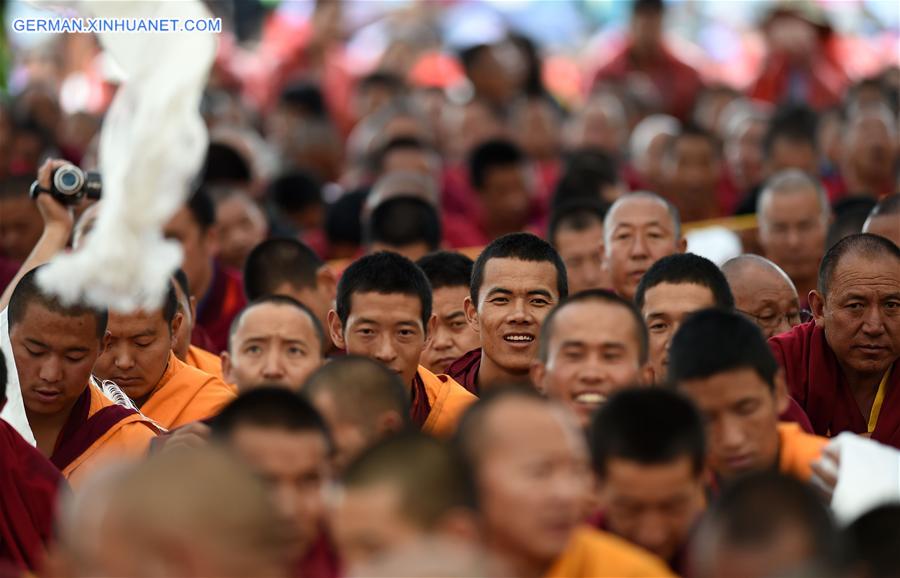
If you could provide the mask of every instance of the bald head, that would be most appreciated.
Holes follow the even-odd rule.
[[[757,255],[746,254],[734,258],[726,262],[721,269],[727,280],[735,300],[735,308],[753,319],[767,338],[789,330],[793,326],[800,323],[800,305],[798,295],[793,283],[784,271],[770,260]]]
[[[894,194],[883,199],[872,209],[863,227],[862,232],[877,235],[889,239],[896,245],[900,246],[900,194]]]
[[[777,198],[795,195],[813,195],[817,202],[813,205],[823,219],[827,219],[830,213],[830,207],[826,193],[818,182],[800,169],[787,169],[776,174],[767,182],[757,201],[757,214],[760,220],[760,228],[769,227],[772,219],[768,217],[772,214],[771,205],[773,198]]]

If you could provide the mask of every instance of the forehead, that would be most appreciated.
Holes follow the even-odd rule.
[[[444,308],[451,308],[462,309],[464,300],[469,292],[469,287],[464,285],[457,286],[448,286],[433,290],[433,303],[435,309]]]
[[[636,321],[630,312],[622,306],[598,301],[588,301],[569,304],[565,306],[557,313],[554,323],[554,329],[551,340],[554,345],[564,341],[595,342],[615,342],[632,344],[636,349],[638,345],[638,333],[635,325]]]
[[[584,449],[578,442],[576,435],[569,431],[560,416],[550,404],[536,400],[511,398],[501,402],[489,410],[484,419],[484,436],[491,441],[485,445],[485,455],[490,463],[504,458],[519,459],[527,456],[537,458],[566,452],[576,457]]]
[[[252,424],[241,424],[236,427],[231,436],[230,442],[237,452],[249,461],[259,464],[269,462],[278,457],[292,457],[308,463],[314,463],[324,460],[327,456],[327,443],[324,436],[321,432],[312,429],[290,430],[283,427],[267,426]]]
[[[357,292],[352,294],[350,301],[350,317],[364,317],[368,319],[380,321],[392,321],[396,322],[407,321],[421,322],[422,308],[422,303],[419,296],[396,293]]]
[[[822,210],[819,201],[819,193],[813,188],[804,186],[769,194],[764,206],[768,219],[783,219],[791,215],[807,216],[811,214],[815,214]]]
[[[729,284],[736,299],[740,296],[743,300],[754,301],[760,301],[766,298],[791,299],[798,299],[797,293],[793,286],[785,276],[770,267],[754,265],[745,266],[729,275]]]
[[[711,290],[707,287],[692,283],[675,284],[671,283],[661,283],[645,291],[644,314],[649,315],[656,313],[690,312],[713,306],[715,305],[714,297]]]
[[[264,303],[253,306],[242,314],[234,336],[239,339],[253,335],[257,337],[261,334],[284,333],[285,329],[289,333],[304,336],[311,335],[313,331],[313,325],[307,314],[294,306],[271,303]]]
[[[750,368],[739,368],[718,373],[707,377],[691,379],[682,381],[678,386],[683,390],[701,406],[721,403],[725,404],[736,401],[745,397],[758,395],[771,392],[771,388],[756,371]]]
[[[601,241],[603,237],[603,226],[602,221],[597,218],[592,218],[586,228],[578,230],[572,227],[570,223],[564,222],[561,224],[555,235],[555,241],[557,245],[581,244],[587,240],[592,240]],[[589,249],[593,249],[596,247],[585,247]]]
[[[638,198],[627,199],[614,208],[610,217],[610,227],[614,228],[622,226],[644,226],[652,224],[657,224],[671,230],[674,225],[672,218],[665,204],[660,200],[642,197]]]
[[[82,342],[89,339],[92,343],[97,340],[97,333],[96,318],[90,313],[74,316],[69,316],[59,312],[51,310],[39,303],[32,302],[27,305],[22,318],[11,331],[21,331],[23,335],[37,336],[43,343],[53,343],[69,341],[77,341]]]
[[[534,262],[510,258],[493,258],[488,260],[485,265],[481,290],[489,290],[493,288],[502,287],[507,289],[528,291],[540,289],[549,291],[556,296],[557,276],[556,267],[552,263],[545,261]]]
[[[138,311],[130,313],[118,313],[111,310],[109,317],[107,331],[114,334],[122,332],[134,331],[138,331],[150,328],[155,328],[160,325],[165,323],[161,308],[151,312],[143,311]]]
[[[879,254],[870,256],[857,252],[844,255],[837,264],[832,274],[828,291],[832,293],[863,288],[888,288],[895,292],[900,291],[900,261],[892,256]]]

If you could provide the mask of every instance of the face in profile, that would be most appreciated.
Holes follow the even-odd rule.
[[[479,347],[480,343],[479,335],[466,320],[464,302],[470,291],[467,286],[449,286],[433,289],[433,312],[437,316],[432,340],[421,356],[421,363],[435,374],[445,373],[451,364],[466,353]]]

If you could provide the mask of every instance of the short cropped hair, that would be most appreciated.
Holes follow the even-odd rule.
[[[381,243],[393,247],[403,247],[419,242],[424,242],[430,252],[439,247],[442,237],[441,224],[436,207],[420,198],[400,196],[385,200],[376,206],[369,217],[365,227],[366,240],[368,244]]]
[[[470,296],[473,303],[477,305],[479,292],[484,280],[484,272],[487,264],[491,259],[500,258],[507,258],[530,262],[546,262],[554,265],[557,275],[557,290],[560,300],[568,295],[567,275],[565,265],[557,252],[550,244],[536,236],[528,233],[511,233],[494,240],[481,252],[474,264],[470,288]]]
[[[468,257],[460,253],[448,251],[438,251],[427,255],[419,259],[416,263],[423,271],[428,279],[433,290],[448,287],[458,287],[462,286],[468,289],[470,285],[474,262]]]
[[[726,278],[719,268],[711,261],[703,257],[690,253],[668,255],[652,265],[642,277],[635,294],[635,302],[639,310],[643,310],[647,291],[663,283],[674,284],[694,284],[708,288],[712,295],[716,307],[729,310],[734,308],[734,299]]]
[[[471,182],[474,189],[479,190],[485,185],[489,174],[493,169],[515,167],[523,165],[527,158],[524,152],[514,142],[504,139],[494,139],[481,144],[474,149],[469,158],[469,169]]]
[[[416,297],[420,300],[422,325],[427,328],[432,311],[432,297],[430,284],[424,273],[412,261],[398,254],[385,251],[362,257],[350,265],[344,272],[338,284],[336,300],[336,312],[343,328],[345,327],[351,311],[352,296],[356,293],[400,294]]]
[[[864,255],[868,258],[881,257],[893,257],[900,268],[900,249],[890,240],[880,236],[866,233],[861,233],[846,237],[838,242],[827,251],[820,264],[818,275],[817,289],[823,296],[827,297],[834,274],[843,258],[852,254]]]
[[[327,342],[323,327],[319,319],[307,306],[293,298],[285,295],[265,294],[263,296],[251,301],[242,308],[233,319],[230,326],[228,344],[230,351],[231,345],[231,341],[244,316],[255,307],[266,304],[291,307],[299,310],[306,315],[312,325],[316,337],[320,346],[324,347]]]
[[[594,225],[602,227],[609,205],[598,200],[586,198],[581,198],[565,202],[556,207],[551,214],[548,227],[547,240],[556,247],[556,237],[560,230],[566,229],[581,232]]]
[[[286,283],[297,289],[317,287],[317,274],[324,263],[312,249],[299,240],[288,238],[278,238],[264,241],[255,247],[248,256],[244,266],[244,287],[247,298],[253,301],[274,292],[277,288]]]

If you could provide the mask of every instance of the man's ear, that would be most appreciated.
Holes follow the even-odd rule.
[[[337,277],[328,265],[324,265],[316,271],[316,284],[317,290],[321,292],[325,297],[330,306],[333,302],[336,295]]]
[[[824,309],[825,303],[824,296],[820,294],[817,290],[811,290],[808,296],[808,300],[816,326],[820,328],[824,326]]]
[[[685,253],[687,250],[687,240],[686,238],[682,236],[679,240],[677,244],[677,247],[678,253]]]
[[[529,374],[531,381],[537,391],[546,397],[546,391],[543,385],[543,381],[546,374],[546,367],[544,363],[536,359],[530,364]]]
[[[654,374],[653,370],[649,362],[646,363],[640,368],[639,373],[640,384],[648,386],[653,385],[654,381]]]
[[[213,257],[217,256],[219,252],[218,228],[215,224],[211,226],[204,232],[202,234],[207,252],[207,254]]]
[[[480,334],[480,329],[479,325],[477,308],[468,295],[464,300],[464,309],[466,320],[475,332]]]
[[[397,412],[390,410],[378,416],[375,421],[375,428],[376,434],[379,438],[386,437],[391,434],[398,433],[404,429],[404,420]]]
[[[788,392],[784,370],[780,367],[775,374],[775,388],[774,392],[776,408],[779,416],[788,409],[790,396]]]
[[[346,345],[344,340],[342,324],[335,310],[331,309],[328,314],[328,328],[332,341],[337,348],[346,350]]]
[[[190,311],[192,320],[196,320],[196,311],[197,299],[195,296],[191,295],[189,298]],[[196,321],[193,322],[196,323]]]
[[[432,313],[426,325],[425,330],[426,332],[425,337],[425,341],[424,345],[423,350],[428,348],[431,344],[433,340],[436,327],[437,319],[437,314]]]
[[[111,341],[111,335],[109,331],[105,331],[103,336],[100,340],[100,352],[102,353],[106,350],[109,345]]]
[[[175,313],[175,314],[170,325],[170,336],[172,337],[173,345],[173,349],[177,342],[177,336],[181,326],[184,321],[184,315],[179,311]]]
[[[231,373],[233,369],[233,365],[228,351],[223,351],[220,355],[221,364],[222,372],[224,379],[227,383],[236,383],[236,380],[232,378]]]

